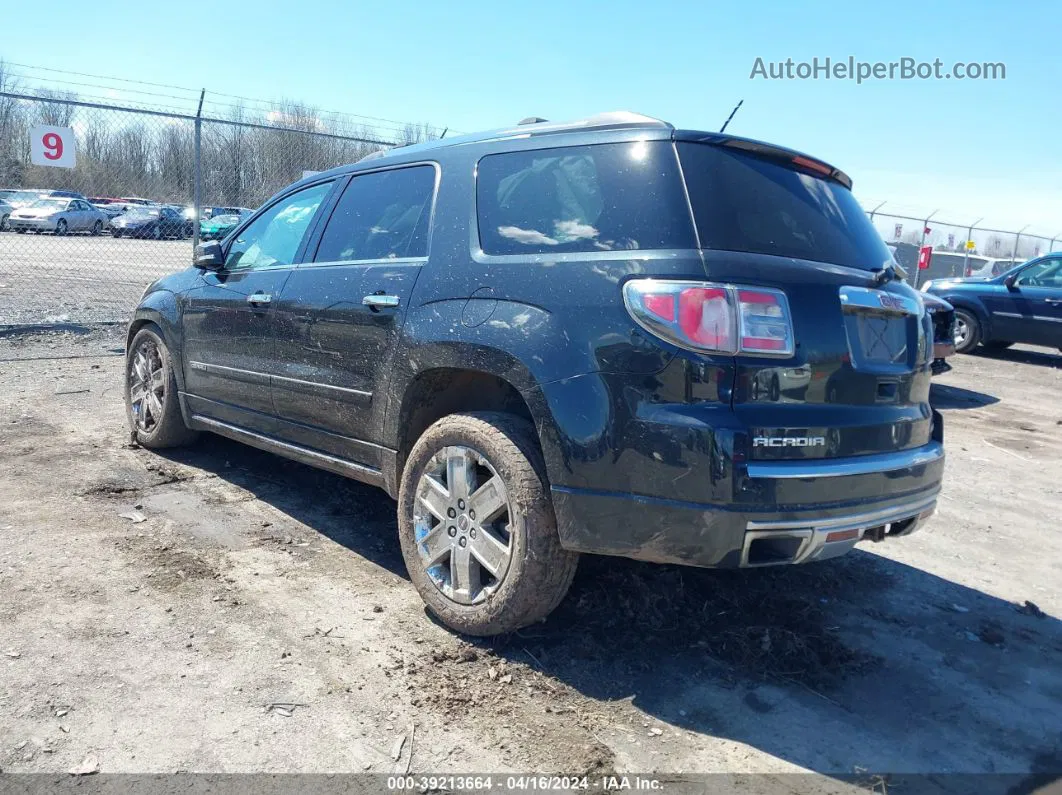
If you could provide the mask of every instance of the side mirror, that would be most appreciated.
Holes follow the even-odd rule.
[[[207,270],[216,271],[222,268],[224,264],[224,258],[221,245],[216,241],[211,241],[197,245],[195,255],[195,266]]]
[[[1011,274],[1005,278],[1004,283],[1008,290],[1014,291],[1017,290],[1016,283],[1018,275],[1016,274]]]

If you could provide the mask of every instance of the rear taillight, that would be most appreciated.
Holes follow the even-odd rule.
[[[710,283],[637,279],[626,282],[623,289],[625,303],[631,315],[640,325],[656,335],[682,347],[704,352],[733,354],[737,353],[786,357],[794,354],[794,338],[791,317],[785,293],[779,290]]]

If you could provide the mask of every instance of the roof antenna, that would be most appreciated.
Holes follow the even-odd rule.
[[[720,129],[720,133],[724,132],[736,113],[743,103],[743,98],[737,104],[728,117]]]
[[[439,140],[443,139],[448,131],[448,127],[446,127],[439,136]]]

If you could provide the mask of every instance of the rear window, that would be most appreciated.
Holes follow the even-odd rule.
[[[608,251],[612,250],[694,248],[694,236],[671,143],[642,141],[506,153],[486,156],[479,161],[477,173],[477,206],[481,247],[486,254],[499,255]]]
[[[702,248],[775,255],[829,263],[868,270],[880,270],[891,258],[890,252],[850,191],[839,184],[792,169],[768,159],[722,146],[680,142],[678,149]]]

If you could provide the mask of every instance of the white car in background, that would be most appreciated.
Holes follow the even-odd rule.
[[[986,262],[975,267],[968,264],[965,275],[968,277],[979,278],[993,278],[1025,262],[1025,258],[989,258]]]
[[[75,232],[86,232],[92,235],[99,235],[108,224],[109,220],[106,215],[84,200],[75,198],[42,198],[27,206],[16,209],[9,217],[8,226],[19,234],[31,231],[37,234],[48,232],[61,236]]]

